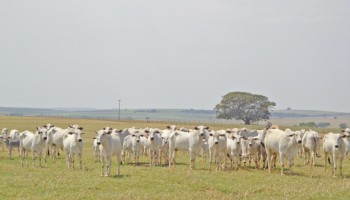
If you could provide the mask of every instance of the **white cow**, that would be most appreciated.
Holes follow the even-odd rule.
[[[196,130],[189,130],[189,132],[176,131],[172,131],[172,132],[169,137],[169,167],[175,164],[176,150],[183,151],[188,151],[190,156],[190,168],[193,169],[195,168],[195,162],[196,156],[200,153],[203,142],[203,140],[206,136],[205,137],[206,131],[204,131],[210,128],[208,127],[199,126],[194,128]]]
[[[303,144],[298,142],[298,157],[301,158],[303,154],[304,150],[304,149],[302,145]],[[299,131],[295,131],[296,136],[297,134],[298,136],[299,134],[302,139],[305,133],[305,130],[303,129]]]
[[[145,136],[141,133],[140,134],[140,130],[134,129],[132,129],[128,131],[130,131],[131,135],[127,135],[124,139],[123,146],[123,155],[122,155],[124,163],[130,163],[130,157],[132,153],[134,156],[135,164],[138,165],[139,165],[139,155],[143,148],[142,144],[140,142],[140,137],[141,137]],[[128,162],[125,161],[125,156],[126,152],[128,155]]]
[[[19,140],[19,131],[15,129],[11,130],[9,134],[9,138],[13,140]]]
[[[314,131],[307,131],[303,134],[302,141],[302,146],[304,154],[304,164],[307,165],[310,161],[310,157],[312,166],[315,166],[315,156],[320,157],[320,152],[321,140],[318,133]]]
[[[202,149],[202,157],[204,162],[206,162],[206,160],[209,155],[209,147],[208,140],[207,142],[204,138],[203,140]]]
[[[292,131],[289,128],[284,131],[277,129],[269,129],[266,134],[264,141],[266,151],[267,155],[268,166],[269,172],[271,172],[272,166],[272,155],[275,154],[275,155],[279,154],[280,155],[281,165],[281,175],[284,175],[284,163],[285,165],[284,159],[287,159],[289,164],[289,171],[290,175],[292,172],[291,168],[293,164],[294,158],[296,156],[298,149],[298,141],[302,139],[301,138],[297,138],[296,134]]]
[[[5,135],[6,136],[1,136],[3,139],[3,141],[9,152],[8,155],[9,155],[9,159],[12,159],[12,150],[15,148],[19,149],[20,147],[20,140],[13,140],[9,137]]]
[[[117,175],[120,175],[120,167],[122,150],[121,141],[118,133],[122,131],[115,130],[113,131],[109,129],[103,129],[96,132],[97,134],[96,138],[97,144],[99,147],[100,154],[101,160],[101,176],[104,176],[104,163],[106,158],[106,172],[105,177],[110,176],[110,170],[112,162],[112,157],[115,156],[117,157]]]
[[[255,168],[259,169],[258,168],[260,167],[259,163],[261,162],[259,161],[263,161],[263,166],[265,166],[265,162],[266,158],[264,158],[265,149],[264,148],[262,144],[262,141],[257,137],[249,137],[247,138],[248,146],[248,153],[250,156],[249,162],[249,166],[251,165],[251,161],[252,159],[255,163]]]
[[[2,148],[4,152],[5,143],[4,145],[4,142],[6,136],[7,138],[8,130],[7,128],[3,128],[1,132],[0,139],[0,145],[2,145]]]
[[[96,162],[100,162],[100,153],[99,146],[98,146],[96,137],[97,135],[93,138],[93,147],[94,153],[93,153],[95,161]]]
[[[165,129],[161,131],[162,145],[160,151],[160,164],[162,163],[161,161],[163,157],[165,161],[165,165],[168,165],[169,163],[169,137],[172,131],[173,130],[167,129]]]
[[[48,155],[50,155],[54,158],[56,158],[57,155],[59,155],[59,149],[62,148],[63,148],[63,138],[67,129],[63,129],[58,127],[52,127],[46,132],[47,137],[45,149],[45,162],[46,160]]]
[[[242,153],[242,148],[241,143],[242,143],[244,139],[243,136],[238,135],[234,134],[231,134],[230,137],[227,138],[227,156],[229,157],[230,161],[230,169],[233,170],[234,170],[234,166],[236,162],[237,164],[237,171],[240,166],[241,166],[240,161],[241,163],[241,159],[240,157]]]
[[[159,165],[160,163],[160,152],[162,145],[162,141],[161,130],[157,129],[150,129],[148,135],[149,147],[150,165],[154,165],[152,164]]]
[[[150,145],[150,141],[148,139],[149,129],[147,128],[145,129],[141,129],[139,130],[140,132],[143,136],[144,137],[140,137],[140,142],[142,147],[141,154],[143,156],[147,156],[149,152]]]
[[[35,166],[35,154],[37,154],[39,159],[39,165],[41,168],[41,164],[42,152],[45,145],[45,141],[47,138],[45,137],[45,133],[47,129],[43,127],[37,127],[36,130],[37,131],[33,134],[32,132],[28,131],[21,132],[19,136],[20,140],[20,144],[21,154],[20,152],[21,158],[21,164],[23,167],[23,162],[25,158],[26,162],[26,166],[28,166],[27,158],[28,156],[28,151],[31,151],[32,157],[32,166]]]
[[[344,140],[345,145],[346,155],[348,155],[350,151],[350,141],[346,140]],[[345,128],[347,129],[341,131],[345,134],[343,135],[350,136],[350,128]],[[350,160],[350,157],[349,158]]]
[[[19,134],[20,142],[20,150],[21,164],[23,168],[23,163],[25,159],[26,165],[27,167],[28,165],[28,160],[27,162],[28,152],[31,151],[32,143],[34,138],[34,134],[31,132],[27,130],[25,131],[24,131]]]
[[[216,171],[220,171],[225,170],[226,164],[226,157],[227,145],[227,141],[226,134],[224,133],[220,133],[215,131],[211,131],[209,134],[208,144],[209,148],[209,172],[211,169],[211,164],[213,156],[215,156],[216,167]]]
[[[248,130],[247,128],[243,128],[239,130],[237,134],[242,136],[246,138],[251,137],[257,137],[259,134],[258,130]]]
[[[74,169],[74,157],[76,153],[79,157],[80,170],[81,168],[82,170],[82,161],[83,143],[82,134],[85,134],[82,132],[83,128],[77,125],[73,125],[66,129],[64,133],[63,140],[63,147],[66,154],[66,157],[68,169]]]
[[[344,139],[348,140],[349,142],[349,137],[346,135],[342,135],[338,133],[329,133],[324,136],[323,143],[323,149],[325,156],[325,171],[326,169],[327,161],[327,157],[329,162],[332,166],[332,172],[334,177],[336,177],[337,162],[339,159],[339,166],[340,176],[342,176],[342,165],[346,150],[345,147]],[[332,163],[328,157],[329,153],[332,159]]]

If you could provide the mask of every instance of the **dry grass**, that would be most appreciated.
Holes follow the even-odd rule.
[[[344,177],[332,178],[330,167],[324,173],[323,158],[317,160],[317,167],[303,166],[302,158],[296,158],[296,164],[293,168],[295,174],[281,177],[278,169],[270,174],[265,170],[259,170],[252,168],[241,169],[233,172],[227,171],[222,172],[208,171],[208,165],[199,158],[196,163],[197,170],[190,170],[188,157],[187,153],[180,153],[175,167],[170,168],[163,166],[149,167],[148,158],[142,157],[140,166],[130,165],[122,165],[121,170],[122,175],[106,178],[100,176],[100,164],[94,162],[92,154],[92,140],[95,130],[108,126],[119,128],[132,127],[164,127],[165,123],[151,124],[140,122],[122,122],[70,119],[33,118],[27,117],[0,117],[0,127],[15,128],[21,131],[26,129],[34,131],[35,127],[48,123],[52,123],[58,126],[64,127],[70,124],[78,124],[84,127],[86,133],[84,137],[85,145],[83,159],[83,170],[67,170],[64,157],[54,160],[50,159],[43,164],[43,168],[21,167],[17,151],[14,152],[15,160],[8,160],[7,153],[0,150],[0,174],[1,178],[0,191],[0,199],[126,199],[350,199],[350,161],[346,159],[344,165]],[[114,162],[111,172],[115,173],[116,169]]]

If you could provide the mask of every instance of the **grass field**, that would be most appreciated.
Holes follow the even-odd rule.
[[[196,162],[197,170],[190,170],[188,157],[187,153],[180,153],[175,167],[170,168],[163,166],[148,166],[148,158],[142,157],[140,166],[130,165],[121,165],[121,176],[105,177],[100,177],[100,164],[94,162],[92,146],[92,139],[94,135],[94,131],[106,126],[110,126],[121,129],[134,126],[139,127],[156,127],[163,128],[168,124],[162,123],[124,122],[72,119],[42,118],[32,117],[0,117],[0,128],[6,127],[10,129],[27,130],[34,131],[36,126],[41,126],[47,123],[52,123],[60,127],[65,127],[72,124],[78,124],[84,127],[84,141],[83,170],[68,170],[63,156],[55,160],[51,159],[44,163],[42,168],[34,167],[21,167],[17,151],[14,152],[15,160],[8,160],[7,151],[0,150],[0,199],[350,199],[350,160],[345,159],[343,169],[343,177],[333,178],[330,167],[324,172],[323,156],[317,160],[317,165],[314,169],[309,166],[303,166],[302,158],[296,158],[296,164],[293,168],[294,174],[281,177],[279,167],[271,175],[265,170],[259,170],[252,168],[240,169],[236,171],[208,172],[208,164],[203,162],[200,157]],[[116,173],[115,157],[111,172]],[[188,128],[199,124],[183,124]],[[221,128],[218,124],[215,129]],[[32,158],[29,157],[29,164]]]

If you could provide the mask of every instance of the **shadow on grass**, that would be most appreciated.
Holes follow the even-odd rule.
[[[114,175],[110,177],[112,178],[119,179],[124,178],[131,177],[131,175],[125,175],[121,174],[123,175]]]

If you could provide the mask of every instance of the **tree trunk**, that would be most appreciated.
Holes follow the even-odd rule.
[[[246,125],[250,125],[251,120],[249,119],[245,119],[243,120],[245,124]]]

